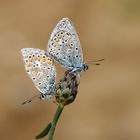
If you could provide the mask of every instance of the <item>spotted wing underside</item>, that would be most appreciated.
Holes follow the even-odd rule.
[[[58,22],[58,23],[54,29],[51,35],[50,39],[48,43],[48,48],[47,50],[53,59],[56,61],[68,70],[72,69],[76,67],[80,67],[83,63],[83,57],[82,48],[81,48],[79,39],[77,34],[75,28],[72,23],[68,18],[63,18],[62,20]]]
[[[44,50],[37,49],[31,48],[24,48],[21,50],[23,58],[26,71],[28,75],[32,80],[36,88],[40,91],[44,98],[50,98],[52,94],[52,92],[55,86],[56,74],[55,66],[53,64],[53,60],[48,56]]]

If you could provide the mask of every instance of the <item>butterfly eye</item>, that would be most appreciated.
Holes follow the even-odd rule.
[[[46,96],[42,94],[41,94],[40,98],[43,100],[47,97]]]

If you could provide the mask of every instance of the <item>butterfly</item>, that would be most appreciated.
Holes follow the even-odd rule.
[[[49,55],[53,60],[57,62],[63,67],[71,73],[78,74],[82,71],[86,71],[88,69],[88,65],[83,61],[83,54],[79,39],[78,35],[77,34],[76,30],[72,22],[67,18],[62,18],[64,19],[60,20],[54,29],[48,42],[47,49],[47,51]]]
[[[50,99],[52,97],[53,91],[55,87],[56,79],[56,71],[53,60],[50,58],[44,50],[37,49],[31,48],[24,48],[21,50],[25,67],[26,71],[28,75],[32,80],[36,88],[40,91],[41,95],[38,96],[42,99]],[[30,99],[26,101],[24,102],[29,102],[32,100]]]
[[[78,35],[77,34],[76,30],[72,22],[67,18],[62,18],[64,19],[60,20],[54,29],[48,42],[47,49],[47,51],[31,48],[24,48],[21,50],[23,58],[26,71],[28,75],[32,80],[35,86],[40,92],[41,93],[40,98],[43,99],[47,99],[51,98],[53,94],[53,90],[55,89],[56,81],[56,70],[53,61],[56,61],[70,73],[75,74],[79,76],[81,71],[85,71],[88,69],[88,65],[83,61],[83,54]],[[32,100],[28,100],[29,103]]]

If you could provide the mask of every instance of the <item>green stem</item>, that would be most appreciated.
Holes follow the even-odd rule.
[[[63,110],[64,106],[65,105],[60,104],[59,105],[55,113],[53,120],[51,124],[52,124],[48,134],[48,140],[53,140],[53,137],[56,126],[58,120]]]

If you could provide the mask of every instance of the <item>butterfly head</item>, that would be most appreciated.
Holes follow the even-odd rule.
[[[47,95],[48,94],[42,94],[41,92],[40,98],[41,100],[45,100],[46,99],[51,100],[52,99],[52,95],[51,94]]]
[[[84,71],[88,70],[88,65],[84,63],[83,62],[82,69]]]

